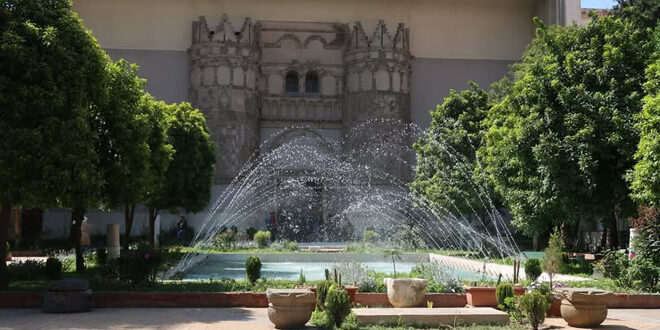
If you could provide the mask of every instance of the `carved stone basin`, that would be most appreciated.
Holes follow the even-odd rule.
[[[394,307],[415,307],[419,306],[424,302],[425,290],[428,285],[428,281],[424,279],[414,278],[385,278],[384,281],[387,288],[388,299]]]
[[[308,289],[268,289],[266,292],[269,304],[268,313],[269,318],[276,328],[280,329],[295,328],[299,328],[304,327],[309,320],[314,309],[316,298],[314,293]]]
[[[613,296],[611,292],[596,289],[586,288],[565,288],[560,293],[562,297],[561,312],[562,318],[567,322],[569,326],[583,328],[591,328],[596,327],[602,323],[606,318],[608,313],[607,304]]]

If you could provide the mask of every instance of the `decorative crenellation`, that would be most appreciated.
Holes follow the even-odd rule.
[[[257,44],[258,28],[258,24],[253,24],[250,17],[246,17],[240,29],[234,28],[227,14],[224,13],[219,23],[213,31],[209,29],[205,16],[200,16],[199,20],[193,22],[193,44],[211,42],[227,42],[253,46]]]
[[[389,32],[384,20],[380,19],[370,38],[366,32],[365,32],[361,22],[355,22],[350,29],[350,37],[348,38],[348,47],[349,51],[353,49],[358,49],[362,50],[367,49],[377,49],[408,52],[409,50],[409,31],[402,22],[398,24],[394,35]]]

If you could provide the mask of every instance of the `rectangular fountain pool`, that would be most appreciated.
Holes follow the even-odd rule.
[[[307,280],[325,280],[325,269],[332,269],[334,264],[349,262],[359,262],[367,268],[377,272],[392,273],[393,269],[392,262],[381,255],[341,253],[310,253],[306,254],[257,254],[262,262],[262,269],[261,274],[262,278],[277,279],[297,280],[302,270]],[[237,280],[246,278],[245,269],[245,262],[250,254],[212,254],[206,256],[186,273],[185,280],[202,280],[228,278]],[[402,254],[402,260],[396,262],[397,272],[410,272],[415,265],[421,262],[429,262],[428,254],[419,254]],[[460,269],[449,270],[459,279],[466,280],[479,280],[483,278],[482,274]]]

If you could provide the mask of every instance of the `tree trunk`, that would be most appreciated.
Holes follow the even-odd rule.
[[[606,247],[607,240],[608,230],[607,228],[603,228],[603,232],[601,238],[600,246],[599,247],[599,251],[604,251]]]
[[[155,248],[155,220],[158,214],[158,209],[149,206],[149,244],[151,248]]]
[[[82,201],[74,202],[74,206],[72,209],[72,214],[70,234],[70,241],[72,246],[75,250],[76,258],[76,272],[81,273],[85,271],[84,259],[81,247],[81,224],[83,219],[84,213],[84,207]]]
[[[610,249],[615,250],[617,249],[619,244],[618,241],[618,226],[616,214],[615,212],[611,220],[609,233],[610,235]]]
[[[4,199],[0,207],[0,289],[4,289],[8,287],[9,282],[9,278],[8,269],[6,264],[7,246],[7,242],[9,234],[9,230],[11,209],[11,201],[8,199]]]
[[[125,235],[122,248],[124,252],[128,252],[129,248],[130,241],[130,237],[132,229],[133,222],[134,216],[135,205],[128,205],[128,203],[125,207]]]

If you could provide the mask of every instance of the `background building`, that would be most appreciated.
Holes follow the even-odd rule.
[[[579,0],[263,0],[79,0],[74,2],[74,9],[113,59],[123,58],[140,66],[140,75],[147,79],[147,90],[157,98],[169,102],[189,101],[205,113],[214,141],[218,142],[218,159],[214,197],[223,190],[258,146],[284,127],[301,126],[321,140],[340,140],[351,127],[364,120],[383,118],[398,119],[425,127],[431,122],[429,112],[447,96],[450,89],[465,89],[469,80],[485,87],[506,75],[511,64],[518,60],[534,35],[533,17],[539,17],[547,23],[563,25],[583,22]],[[69,211],[49,210],[44,213],[44,234],[61,238],[68,233]],[[104,232],[106,222],[124,223],[121,212],[88,212],[95,232]],[[146,227],[146,211],[138,208],[135,218],[134,233],[142,232]],[[176,219],[167,215],[163,222],[166,229]],[[203,214],[188,216],[193,227]],[[277,143],[286,143],[286,137],[277,137]]]

